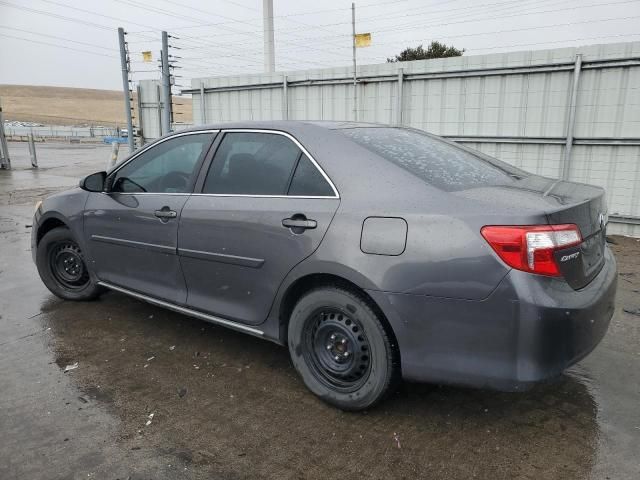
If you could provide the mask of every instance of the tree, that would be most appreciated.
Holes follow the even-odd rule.
[[[443,58],[459,56],[463,55],[465,49],[461,50],[433,40],[426,50],[423,48],[422,44],[415,48],[408,47],[393,58],[387,58],[388,63],[426,59]]]

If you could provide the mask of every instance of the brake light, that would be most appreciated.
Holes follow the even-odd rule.
[[[507,226],[486,226],[481,229],[481,234],[494,250],[506,264],[516,269],[532,273],[551,276],[560,276],[561,274],[553,255],[555,251],[583,243],[579,228],[574,224],[564,224],[562,225]]]

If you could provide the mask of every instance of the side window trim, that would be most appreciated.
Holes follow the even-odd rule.
[[[199,196],[228,197],[272,198],[294,198],[317,199],[340,199],[339,193],[333,182],[314,158],[302,144],[292,135],[287,132],[278,130],[260,129],[234,128],[217,130],[215,131],[219,133],[214,141],[214,146],[207,156],[207,160],[201,167],[201,171],[196,183],[196,187],[192,195]],[[280,135],[284,136],[291,140],[302,152],[296,161],[288,182],[286,191],[288,192],[296,170],[299,163],[303,155],[307,156],[314,166],[328,183],[334,194],[333,196],[323,196],[285,195],[264,195],[242,194],[227,194],[203,193],[204,185],[205,181],[216,155],[218,149],[226,133],[262,133]]]
[[[195,167],[194,178],[191,182],[191,192],[181,193],[136,192],[136,193],[119,192],[119,195],[190,195],[194,193],[197,186],[202,168],[206,163],[212,153],[212,147],[218,139],[220,131],[219,129],[202,130],[178,133],[171,135],[149,144],[141,148],[137,151],[133,153],[131,157],[107,172],[107,180],[109,188],[118,171],[133,161],[139,156],[165,142],[183,136],[194,135],[211,134],[212,138]]]
[[[300,153],[297,158],[292,168],[288,179],[287,182],[285,190],[285,195],[289,196],[289,192],[291,185],[299,164],[300,164],[301,159],[304,154],[301,150]]]

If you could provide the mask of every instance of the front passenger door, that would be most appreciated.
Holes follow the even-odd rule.
[[[147,149],[111,173],[107,180],[107,193],[91,193],[85,208],[84,231],[95,273],[100,280],[174,303],[184,304],[186,300],[186,289],[177,254],[177,235],[179,218],[183,207],[192,191],[199,168],[215,136],[215,132],[196,132],[177,135],[163,140]]]

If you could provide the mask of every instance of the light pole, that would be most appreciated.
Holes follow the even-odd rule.
[[[273,0],[263,0],[263,24],[264,46],[264,69],[266,73],[271,73],[275,71],[274,31],[273,6]]]

